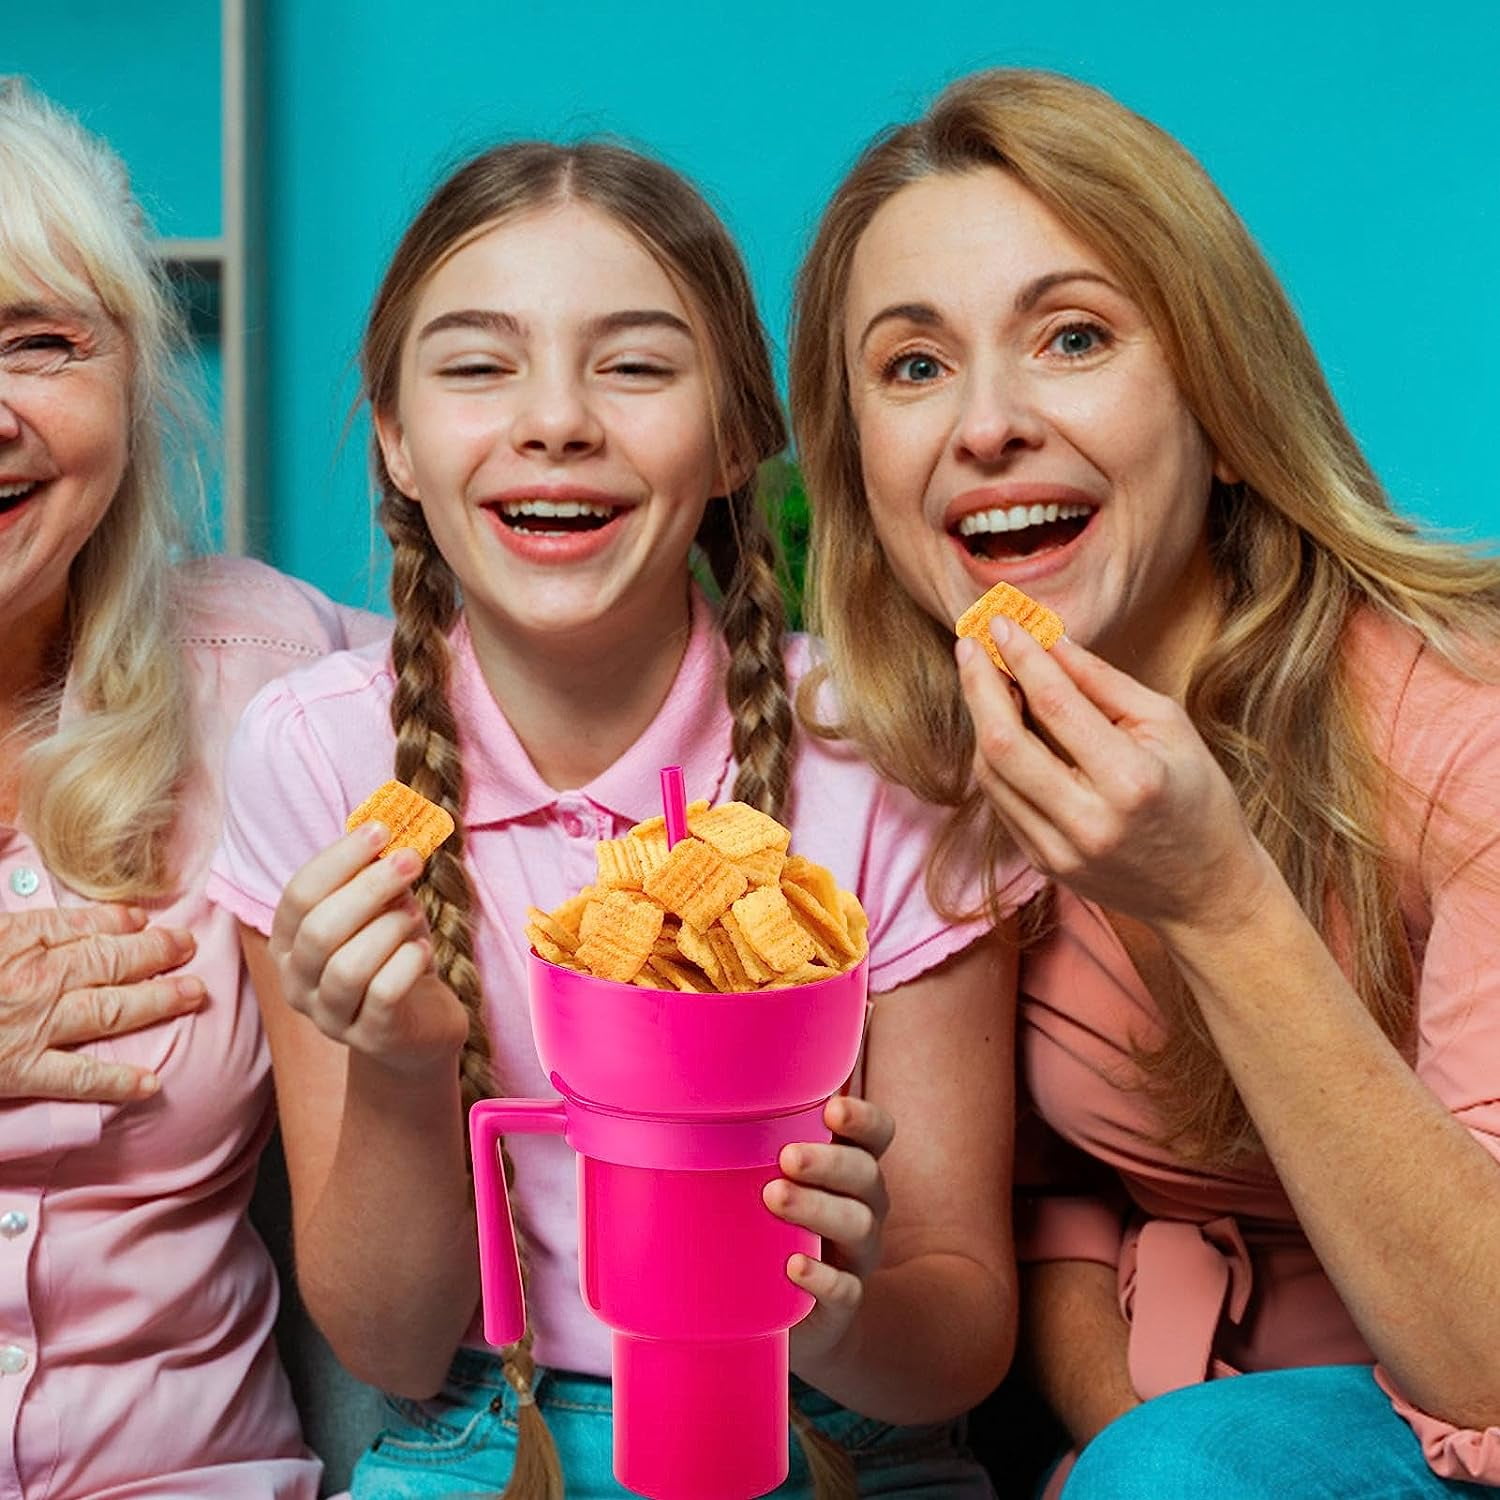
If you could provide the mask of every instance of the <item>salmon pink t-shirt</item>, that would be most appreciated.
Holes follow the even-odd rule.
[[[586,787],[558,792],[543,781],[487,688],[462,622],[453,630],[450,688],[465,771],[464,852],[476,903],[476,952],[497,1068],[510,1096],[556,1097],[535,1056],[527,1004],[525,915],[528,905],[551,909],[595,878],[595,844],[660,811],[659,771],[666,764],[681,764],[689,799],[727,800],[732,794],[731,721],[723,689],[727,661],[714,610],[695,592],[690,639],[671,691],[656,719],[620,759]],[[343,834],[346,815],[393,771],[394,738],[388,714],[394,683],[387,649],[339,654],[272,687],[250,705],[229,752],[227,825],[210,881],[211,896],[256,930],[268,932],[282,889],[304,863]],[[829,867],[842,886],[857,893],[870,916],[870,988],[874,995],[910,981],[974,940],[981,927],[953,924],[933,911],[923,884],[929,842],[945,815],[882,780],[846,748],[799,734],[790,817],[793,849]],[[518,1134],[507,1141],[515,1166],[514,1211],[529,1248],[528,1290],[537,1359],[544,1365],[603,1376],[610,1372],[609,1331],[586,1310],[579,1294],[576,1157],[560,1137]],[[809,645],[795,638],[787,646],[794,675],[808,666]],[[476,1317],[466,1342],[484,1345]]]
[[[1317,1258],[1268,1159],[1212,1170],[1183,1161],[1162,1145],[1149,1099],[1123,1082],[1133,1078],[1132,1047],[1158,1043],[1163,1021],[1103,911],[1058,887],[1056,931],[1022,962],[1019,1051],[1027,1085],[1046,1132],[1022,1131],[1035,1150],[1036,1189],[1018,1189],[1018,1248],[1023,1260],[1095,1260],[1117,1268],[1122,1310],[1130,1321],[1130,1371],[1143,1398],[1221,1374],[1374,1359]],[[1500,1165],[1500,686],[1463,678],[1404,627],[1367,610],[1350,626],[1345,647],[1372,749],[1392,773],[1386,833],[1418,984],[1411,1049],[1417,1075]],[[1432,1469],[1446,1477],[1500,1485],[1500,1429],[1463,1431],[1411,1407],[1377,1366],[1376,1375],[1420,1438]]]
[[[315,1500],[322,1466],[302,1443],[289,1389],[271,1342],[278,1288],[269,1255],[243,1216],[274,1114],[269,1065],[256,1004],[242,971],[237,927],[204,893],[207,865],[219,830],[221,765],[226,741],[242,706],[267,680],[327,652],[382,635],[389,622],[334,606],[316,591],[247,560],[216,559],[183,568],[184,617],[181,640],[192,692],[198,768],[183,796],[175,846],[176,894],[146,905],[152,924],[190,929],[198,947],[182,971],[202,978],[208,996],[198,1011],[77,1050],[155,1070],[162,1086],[152,1099],[117,1105],[72,1101],[0,1100],[0,1500]],[[90,905],[49,870],[25,829],[0,825],[0,910],[10,913]],[[62,718],[78,713],[76,699],[65,689]]]

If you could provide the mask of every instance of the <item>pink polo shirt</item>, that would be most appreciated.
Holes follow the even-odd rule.
[[[249,561],[214,560],[183,569],[187,609],[182,642],[191,678],[201,759],[177,835],[180,892],[149,907],[153,922],[193,930],[198,951],[185,969],[205,981],[208,999],[197,1013],[80,1050],[157,1070],[162,1090],[150,1100],[116,1107],[82,1102],[0,1101],[0,1500],[197,1500],[314,1500],[322,1467],[303,1445],[288,1389],[270,1341],[278,1294],[270,1259],[244,1218],[258,1155],[271,1126],[272,1092],[254,997],[242,980],[237,930],[228,914],[208,904],[202,888],[219,821],[219,775],[227,735],[246,700],[268,679],[327,651],[373,637],[385,622],[336,608],[315,591]],[[0,902],[7,913],[90,903],[54,879],[25,830],[0,825]]]
[[[1219,1374],[1374,1359],[1314,1253],[1267,1158],[1211,1172],[1179,1159],[1159,1144],[1151,1105],[1142,1094],[1111,1081],[1132,1076],[1131,1042],[1152,1046],[1161,1036],[1161,1017],[1101,909],[1059,888],[1056,932],[1023,963],[1020,1051],[1031,1096],[1054,1136],[1037,1154],[1053,1153],[1050,1191],[1021,1194],[1019,1249],[1024,1260],[1093,1259],[1117,1268],[1122,1309],[1130,1320],[1130,1369],[1137,1391],[1146,1397]],[[1476,683],[1456,673],[1407,630],[1370,612],[1354,621],[1345,647],[1368,713],[1369,742],[1402,788],[1386,822],[1409,943],[1419,972],[1414,1051],[1416,1074],[1497,1161],[1496,1191],[1500,1191],[1500,685]],[[1433,1470],[1446,1477],[1500,1484],[1500,1429],[1465,1432],[1409,1406],[1377,1367],[1377,1376],[1417,1433]],[[1083,1187],[1089,1157],[1103,1190]],[[1080,1153],[1069,1164],[1064,1140]]]
[[[534,1053],[526,997],[524,922],[528,905],[550,909],[595,878],[595,843],[660,810],[658,773],[664,764],[682,764],[689,798],[726,799],[732,795],[731,722],[722,691],[727,661],[712,609],[695,593],[691,636],[674,684],[656,720],[617,762],[586,787],[559,793],[542,781],[483,680],[464,625],[454,630],[451,693],[465,768],[465,856],[475,893],[477,958],[498,1068],[512,1097],[555,1097]],[[210,877],[210,895],[260,932],[268,932],[281,889],[308,859],[342,835],[346,814],[393,772],[394,740],[388,714],[394,683],[386,650],[373,648],[333,656],[263,692],[248,709],[228,753],[226,831]],[[885,992],[921,974],[974,939],[978,926],[954,926],[932,911],[922,877],[930,839],[945,815],[888,784],[845,749],[800,735],[791,810],[792,847],[829,867],[843,886],[856,892],[870,914],[870,989]],[[516,1171],[516,1218],[530,1248],[529,1287],[537,1359],[545,1365],[599,1375],[610,1372],[609,1331],[584,1308],[579,1292],[575,1156],[557,1137],[524,1135],[508,1139]],[[809,663],[808,643],[794,638],[787,654],[794,675]],[[465,1342],[483,1343],[476,1319]]]

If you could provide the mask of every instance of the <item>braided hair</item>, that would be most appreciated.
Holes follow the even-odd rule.
[[[373,304],[361,352],[363,396],[377,416],[396,412],[403,347],[424,282],[458,246],[506,218],[565,201],[588,202],[629,230],[680,289],[714,369],[713,420],[725,493],[710,500],[696,540],[722,600],[722,627],[730,660],[725,691],[732,714],[737,798],[782,818],[788,803],[793,727],[782,648],[785,621],[774,533],[761,504],[756,469],[784,447],[786,437],[766,341],[745,270],[726,230],[695,188],[663,164],[613,144],[521,142],[490,150],[464,164],[436,189],[403,236]],[[380,523],[392,545],[395,774],[454,816],[455,832],[428,863],[415,888],[432,930],[435,969],[466,1008],[470,1025],[459,1063],[464,1107],[498,1091],[473,938],[473,892],[464,864],[463,771],[449,692],[450,634],[462,605],[459,583],[433,540],[422,508],[402,493],[387,469],[377,440],[373,450]],[[521,1400],[517,1459],[504,1500],[563,1500],[563,1481],[556,1447],[531,1393],[534,1365],[528,1334],[503,1352],[505,1374]],[[807,1450],[820,1500],[854,1494],[849,1460],[796,1414],[793,1423]],[[502,1141],[506,1186],[515,1174]]]

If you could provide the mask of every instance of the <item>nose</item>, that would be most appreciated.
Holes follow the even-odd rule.
[[[1041,446],[1047,425],[1024,376],[1008,371],[977,369],[970,371],[963,393],[963,401],[953,437],[960,457],[988,466],[999,465],[1027,450]]]
[[[528,455],[558,461],[581,458],[595,452],[603,442],[604,430],[586,388],[574,373],[564,368],[537,369],[520,391],[520,405],[515,416],[512,439],[517,450]]]

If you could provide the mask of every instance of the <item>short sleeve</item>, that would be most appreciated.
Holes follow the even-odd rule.
[[[1421,873],[1431,921],[1419,959],[1417,1074],[1500,1164],[1500,688],[1475,686],[1459,720],[1449,715],[1442,762],[1435,782],[1429,773],[1428,815],[1422,837]]]
[[[1423,651],[1411,673],[1392,731],[1389,755],[1402,794],[1392,838],[1409,849],[1417,839],[1417,889],[1404,896],[1418,973],[1416,1071],[1425,1084],[1500,1166],[1500,686],[1460,678]],[[1377,1365],[1376,1378],[1420,1440],[1430,1468],[1444,1478],[1500,1486],[1500,1428],[1462,1429],[1417,1408],[1399,1391],[1385,1370]]]
[[[928,888],[928,865],[950,810],[923,803],[906,789],[881,779],[872,802],[871,822],[858,894],[870,918],[870,993],[884,993],[912,980],[975,941],[992,926],[987,915],[957,921],[951,913],[970,913],[982,907],[985,886],[976,858],[959,867],[941,895],[940,911]],[[995,875],[1001,916],[1009,915],[1039,890],[1044,878],[1017,856]]]
[[[276,906],[287,882],[311,857],[343,836],[347,797],[334,764],[293,690],[282,680],[263,688],[249,703],[229,743],[226,766],[224,822],[219,846],[212,860],[207,889],[209,898],[261,933],[268,935]]]
[[[1443,1478],[1500,1487],[1500,1426],[1492,1426],[1483,1430],[1459,1428],[1418,1409],[1403,1396],[1385,1369],[1378,1364],[1374,1370],[1376,1381],[1391,1399],[1394,1409],[1411,1427],[1421,1444],[1427,1464],[1434,1473]]]

